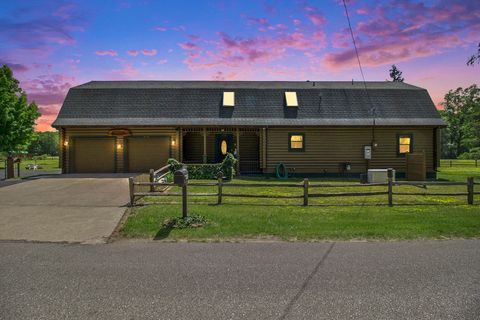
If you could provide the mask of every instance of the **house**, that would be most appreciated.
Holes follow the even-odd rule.
[[[213,163],[221,161],[227,151],[236,153],[240,173],[273,173],[277,165],[282,163],[300,175],[319,174],[330,175],[363,173],[369,168],[395,168],[399,175],[405,172],[405,153],[424,152],[428,176],[433,177],[439,164],[440,148],[440,129],[444,125],[426,89],[399,82],[340,82],[234,81],[93,81],[70,89],[53,126],[61,132],[62,169],[64,173],[131,172],[145,172],[162,167],[171,156],[185,163]]]

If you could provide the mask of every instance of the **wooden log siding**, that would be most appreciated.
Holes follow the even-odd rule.
[[[372,134],[371,127],[354,128],[350,127],[340,127],[306,128],[293,127],[289,128],[268,128],[267,155],[267,172],[273,173],[277,164],[281,162],[285,163],[287,167],[294,168],[299,173],[340,173],[340,163],[348,162],[352,164],[352,173],[359,173],[367,171],[367,163],[363,156],[363,146],[371,144]],[[379,127],[374,130],[378,146],[373,152],[373,156],[370,162],[370,168],[383,168],[392,167],[399,172],[405,172],[405,158],[397,155],[397,133],[413,133],[413,152],[425,152],[427,172],[433,172],[434,167],[433,128],[420,128],[416,129],[399,127],[391,128]],[[288,152],[288,133],[305,133],[305,152]]]
[[[97,127],[87,128],[67,127],[64,134],[67,141],[69,141],[69,145],[66,149],[64,162],[65,173],[68,173],[72,172],[71,161],[69,154],[70,154],[69,150],[74,147],[72,143],[72,138],[77,137],[108,137],[108,133],[111,127]],[[131,132],[132,136],[170,136],[172,140],[176,137],[177,129],[168,127],[127,127]],[[126,153],[125,143],[121,149],[122,150],[117,150],[116,159],[116,172],[120,173],[125,171],[126,169],[125,165]],[[178,142],[174,146],[170,146],[171,150],[171,156],[175,158],[179,157],[178,148]]]

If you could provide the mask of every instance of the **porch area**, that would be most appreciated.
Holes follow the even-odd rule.
[[[218,163],[222,161],[227,153],[232,153],[237,159],[237,172],[240,174],[251,174],[262,173],[265,161],[264,156],[264,152],[265,130],[260,128],[236,128],[204,127],[191,127],[187,128],[180,128],[179,140],[180,161],[187,164],[197,164]]]

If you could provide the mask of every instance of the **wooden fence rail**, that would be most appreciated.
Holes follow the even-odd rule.
[[[394,206],[394,196],[466,196],[467,203],[470,205],[474,204],[474,195],[480,195],[480,192],[475,192],[474,186],[480,184],[479,182],[475,182],[473,177],[469,177],[466,182],[430,181],[393,181],[393,171],[388,169],[388,183],[356,184],[342,184],[310,183],[308,179],[304,179],[302,183],[274,183],[270,184],[266,183],[232,183],[226,182],[219,178],[217,182],[189,182],[187,186],[204,186],[217,187],[217,192],[193,193],[188,192],[187,195],[193,197],[217,197],[217,205],[222,204],[225,197],[240,198],[290,199],[303,199],[303,206],[309,206],[309,198],[359,197],[387,195],[387,202],[389,206]],[[168,182],[155,182],[155,176],[151,182],[135,182],[133,178],[129,178],[130,194],[130,205],[134,206],[138,198],[148,196],[182,196],[184,192],[169,192],[168,188],[176,185]],[[232,188],[239,189],[243,187],[266,188],[294,188],[303,189],[303,194],[293,195],[280,195],[225,192],[225,188]],[[395,191],[394,186],[440,186],[444,187],[451,186],[466,186],[465,192],[409,192]],[[323,188],[343,188],[358,187],[386,187],[386,190],[380,191],[348,192],[318,192]],[[138,192],[134,189],[138,186],[150,186],[150,192]],[[155,189],[159,186],[163,186],[166,188],[161,191]],[[153,174],[157,174],[163,170],[159,169]]]
[[[472,167],[472,166],[477,167],[479,166],[479,160],[477,159],[466,160],[460,159],[441,159],[440,162],[440,167],[452,167],[457,166],[457,167],[461,166]]]

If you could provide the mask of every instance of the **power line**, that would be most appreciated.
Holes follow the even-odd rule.
[[[343,3],[348,23],[350,33],[354,47],[360,72],[362,77],[363,82],[365,91],[368,99],[372,108],[373,124],[372,132],[373,138],[372,136],[373,143],[375,139],[375,132],[374,130],[376,122],[376,109],[371,99],[368,91],[366,82],[363,70],[361,63],[359,54],[354,35],[350,19],[346,2],[346,0],[343,0]]]

